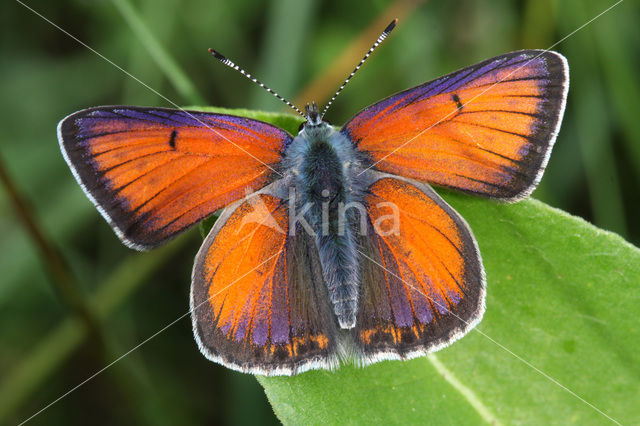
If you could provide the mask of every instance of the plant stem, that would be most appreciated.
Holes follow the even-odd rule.
[[[4,380],[0,387],[0,424],[4,423],[8,416],[13,413],[46,381],[81,344],[88,335],[88,326],[76,317],[70,316],[61,322]],[[184,245],[188,238],[180,238],[171,244],[149,253],[133,255],[122,263],[98,288],[97,292],[90,298],[90,304],[99,320],[103,321],[111,315],[117,307],[125,301],[157,268],[161,266]]]
[[[95,339],[99,349],[103,348],[104,341],[98,321],[84,299],[80,286],[58,249],[53,245],[32,214],[27,202],[21,194],[5,167],[2,156],[0,156],[0,178],[6,189],[16,214],[25,227],[29,235],[39,250],[43,262],[49,271],[50,281],[56,292],[69,309],[86,323]]]

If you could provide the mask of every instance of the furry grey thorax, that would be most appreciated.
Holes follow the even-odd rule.
[[[287,174],[284,179],[287,184],[290,198],[295,197],[294,203],[289,200],[290,210],[295,206],[295,213],[290,211],[291,217],[303,215],[313,232],[321,261],[324,280],[328,290],[329,297],[341,328],[349,329],[355,327],[359,287],[358,227],[364,217],[363,198],[364,183],[358,175],[364,169],[362,161],[352,143],[347,137],[316,116],[309,114],[308,119],[300,132],[293,140],[285,152],[283,168]],[[290,223],[294,232],[310,232],[299,224]]]

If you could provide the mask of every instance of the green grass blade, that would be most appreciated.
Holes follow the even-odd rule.
[[[114,4],[141,43],[146,49],[158,66],[163,72],[167,78],[175,88],[187,102],[199,104],[203,103],[203,100],[186,74],[166,51],[151,32],[145,23],[133,7],[128,0],[112,0]]]
[[[18,408],[52,375],[84,340],[88,332],[86,324],[76,317],[69,317],[53,329],[29,355],[3,379],[0,385],[0,424]],[[187,241],[185,237],[167,246],[147,254],[141,255],[135,255],[122,263],[114,272],[99,288],[95,295],[91,297],[90,304],[96,313],[99,319],[104,320],[121,304],[128,299],[132,292],[142,284],[149,275],[159,267]]]
[[[269,25],[266,32],[263,45],[260,50],[261,64],[258,69],[250,72],[255,73],[258,79],[286,98],[291,98],[296,88],[301,75],[301,67],[302,63],[299,58],[303,55],[316,6],[315,1],[278,0],[271,3],[268,18]],[[267,109],[271,106],[281,107],[273,97],[261,90],[252,91],[251,107]],[[296,38],[290,35],[296,33]],[[298,108],[303,107],[297,104]]]
[[[624,214],[624,203],[621,192],[617,167],[613,147],[613,141],[605,92],[593,47],[595,40],[591,31],[579,31],[563,44],[570,66],[580,70],[576,77],[571,79],[571,89],[568,102],[568,113],[573,114],[577,139],[572,142],[581,154],[586,174],[595,225],[627,236],[627,226]],[[561,26],[567,33],[587,21],[594,12],[588,12],[584,2],[580,0],[573,0],[562,3],[562,7],[567,9],[563,16],[569,16],[574,19],[562,21]],[[613,26],[616,22],[611,20],[613,16],[604,15],[601,19],[593,22],[593,26]]]
[[[594,28],[596,45],[601,62],[600,66],[603,72],[611,101],[615,109],[614,122],[619,122],[624,136],[623,141],[632,163],[636,169],[640,171],[640,127],[638,123],[638,114],[640,110],[640,84],[637,73],[638,71],[633,62],[635,54],[636,65],[638,58],[636,48],[632,44],[634,40],[640,40],[640,30],[637,24],[637,18],[640,14],[640,6],[633,2],[626,2],[618,10],[612,11],[612,15],[608,19],[609,25],[599,25]]]

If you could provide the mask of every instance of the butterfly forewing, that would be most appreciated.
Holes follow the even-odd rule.
[[[528,195],[536,186],[546,165],[563,114],[568,86],[568,68],[565,58],[554,52],[530,50],[511,53],[496,57],[392,96],[363,110],[341,129],[360,149],[368,154],[374,167],[380,170],[483,196],[508,200],[515,200]]]
[[[287,132],[269,124],[245,118],[220,114],[153,108],[125,107],[99,107],[78,112],[64,119],[59,126],[59,138],[62,152],[82,187],[126,244],[134,248],[143,249],[155,246],[226,205],[264,186],[271,178],[284,148],[291,138]]]
[[[483,267],[475,239],[465,221],[428,186],[387,175],[382,176],[369,187],[366,200],[371,230],[370,235],[362,239],[362,278],[359,309],[356,326],[353,335],[366,364],[382,359],[409,358],[435,350],[462,336],[480,320],[484,310],[485,281]]]

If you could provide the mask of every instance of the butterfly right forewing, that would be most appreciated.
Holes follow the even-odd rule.
[[[482,196],[510,201],[518,200],[530,194],[538,184],[546,165],[563,116],[568,88],[568,67],[566,59],[556,52],[536,50],[523,50],[495,57],[391,96],[366,108],[357,114],[342,128],[342,132],[370,157],[371,165],[378,170]]]

